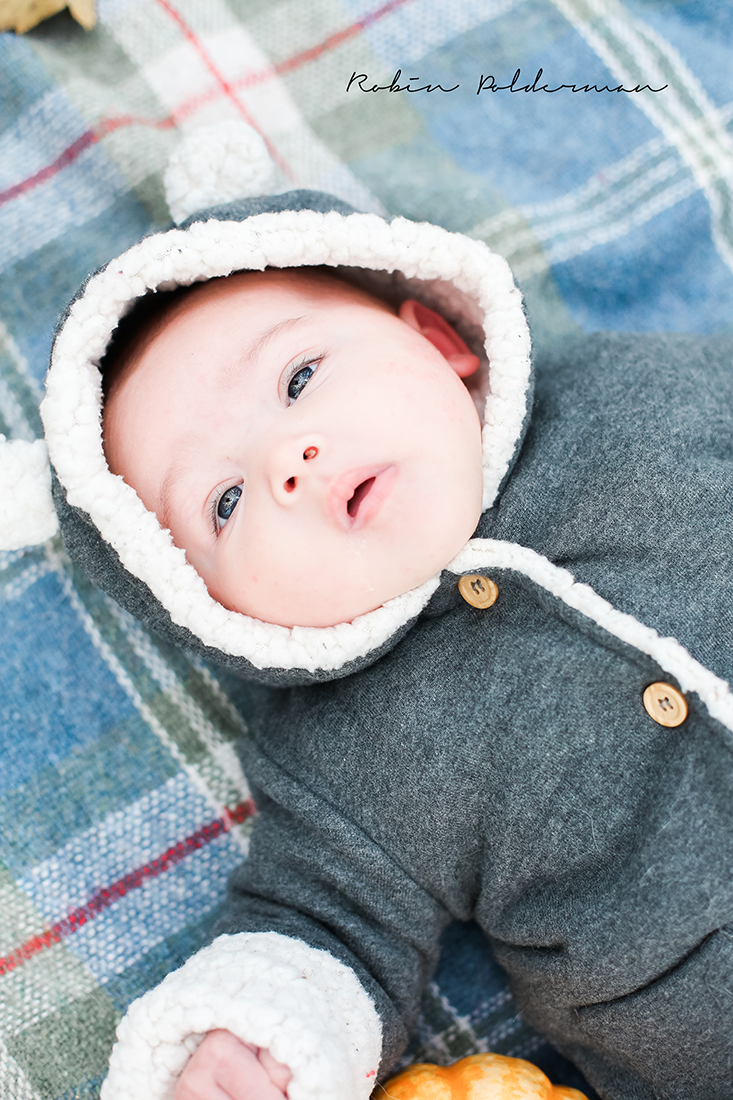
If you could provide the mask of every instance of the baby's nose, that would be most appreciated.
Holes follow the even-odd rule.
[[[304,462],[310,461],[316,457],[318,453],[318,447],[310,445],[304,450],[302,458]],[[298,481],[297,475],[291,475],[284,484],[284,488],[287,493],[291,493],[296,489]]]
[[[279,448],[274,456],[270,477],[273,494],[281,504],[290,504],[300,495],[298,491],[302,488],[304,479],[309,479],[311,474],[316,472],[319,467],[319,458],[323,449],[323,441],[310,436]]]

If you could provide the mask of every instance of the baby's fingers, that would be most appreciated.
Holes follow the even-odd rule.
[[[260,1049],[258,1055],[259,1061],[269,1076],[273,1084],[285,1094],[292,1075],[288,1067],[276,1061],[267,1049]]]
[[[175,1094],[175,1100],[283,1100],[290,1075],[289,1071],[271,1058],[266,1050],[259,1053],[265,1056],[266,1067],[259,1059],[257,1050],[243,1043],[229,1032],[221,1030],[209,1033],[187,1065],[179,1081]],[[273,1070],[274,1080],[270,1076],[269,1069]]]

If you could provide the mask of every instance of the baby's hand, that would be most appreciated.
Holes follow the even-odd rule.
[[[286,1067],[275,1061],[268,1051],[247,1045],[226,1030],[217,1030],[208,1033],[182,1073],[175,1092],[174,1100],[283,1100],[292,1074]]]

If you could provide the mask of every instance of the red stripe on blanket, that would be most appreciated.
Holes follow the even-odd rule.
[[[37,186],[53,176],[60,170],[75,161],[85,149],[99,140],[96,132],[89,130],[84,133],[70,146],[62,152],[56,160],[27,179],[0,192],[0,205]]]
[[[69,936],[132,890],[141,887],[147,880],[157,877],[237,824],[241,823],[256,812],[253,800],[249,799],[230,810],[226,809],[221,817],[207,824],[183,840],[172,846],[155,859],[134,870],[94,895],[85,905],[72,910],[65,919],[55,924],[41,935],[33,936],[6,957],[0,957],[0,976],[10,972],[41,951]]]
[[[321,43],[274,65],[272,69],[246,77],[235,83],[235,87],[246,87],[277,75],[288,73],[314,60],[355,36],[382,18],[413,0],[387,0],[389,1],[349,26],[331,35]]]
[[[98,140],[117,130],[133,126],[141,126],[163,130],[175,128],[178,120],[178,115],[172,116],[159,120],[130,115],[125,115],[100,120],[95,132]]]

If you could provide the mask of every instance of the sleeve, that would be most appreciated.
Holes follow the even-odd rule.
[[[379,844],[325,801],[301,786],[271,762],[260,763],[260,783],[250,783],[258,810],[248,860],[231,876],[227,914],[220,923],[218,939],[131,1006],[120,1026],[101,1100],[171,1100],[184,1065],[208,1031],[223,1027],[244,1041],[266,1048],[292,1071],[288,1100],[368,1100],[380,1068],[387,1070],[404,1047],[418,1011],[420,996],[437,960],[439,936],[450,918],[443,906],[408,876]]]
[[[294,1075],[288,1090],[289,1100],[339,1100],[368,1098],[375,1082],[381,1046],[381,1023],[372,1003],[353,972],[324,951],[314,950],[302,941],[274,933],[222,935],[132,1005],[119,1026],[108,1075],[101,1089],[102,1100],[171,1100],[181,1071],[208,1031],[223,1028],[249,1043],[268,1049],[276,1059],[288,1065]]]

